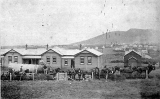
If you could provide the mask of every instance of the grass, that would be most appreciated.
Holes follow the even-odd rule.
[[[2,81],[1,92],[2,99],[30,99],[34,98],[41,99],[50,99],[48,98],[55,99],[154,99],[159,99],[160,97],[160,68],[159,70],[152,71],[150,75],[153,78],[149,79],[129,79],[127,80],[121,79],[121,76],[114,76],[114,78],[110,80],[107,80],[107,82],[103,79],[99,80],[87,81],[62,81],[50,80],[48,81],[43,79],[39,80],[31,81]],[[42,74],[41,76],[37,78],[43,78]]]
[[[99,99],[103,99],[107,98],[107,99],[111,98],[116,99],[120,97],[124,99],[126,98],[130,98],[133,96],[137,98],[140,98],[140,95],[136,92],[137,90],[136,88],[129,86],[129,83],[108,81],[109,82],[96,80],[94,81],[79,81],[81,82],[76,81],[70,82],[72,81],[65,81],[67,82],[61,81],[32,81],[18,82],[14,81],[10,82],[2,82],[2,93],[1,93],[3,98],[14,99],[26,99],[37,98],[46,99],[50,98],[55,99],[88,99],[92,98]]]
[[[159,99],[160,97],[160,77],[158,76],[154,76],[155,75],[160,75],[160,70],[156,70],[152,72],[151,72],[150,76],[153,76],[152,78],[147,80],[148,79],[139,79],[119,80],[118,76],[112,79],[118,79],[116,80],[107,80],[107,82],[103,79],[99,80],[87,81],[62,81],[48,80],[50,81],[45,80],[25,81],[2,81],[1,92],[2,99],[30,99],[34,98],[43,99],[50,99],[48,98],[55,99],[154,99]]]

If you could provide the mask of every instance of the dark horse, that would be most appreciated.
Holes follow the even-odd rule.
[[[149,63],[147,67],[137,67],[135,70],[141,74],[141,73],[146,72],[147,69],[149,71],[147,73],[149,74],[152,70],[156,69],[154,68],[156,67],[150,64]]]
[[[106,66],[101,70],[100,75],[100,77],[102,77],[106,79],[107,79],[109,74],[113,74],[113,68],[111,69],[106,67]]]
[[[70,78],[70,79],[75,80],[75,76],[76,74],[75,69],[71,68],[73,69],[69,69],[67,72],[67,73]]]
[[[98,67],[96,67],[91,70],[93,73],[93,74],[96,79],[100,79],[100,71]]]

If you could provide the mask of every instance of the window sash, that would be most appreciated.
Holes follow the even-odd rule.
[[[47,63],[50,64],[50,57],[48,55],[46,58]]]
[[[66,58],[64,61],[64,65],[68,65],[68,60]]]
[[[84,57],[82,55],[80,58],[80,64],[84,64],[85,62]]]
[[[92,64],[92,57],[90,56],[87,57],[88,64]]]
[[[57,58],[56,57],[52,57],[53,61],[51,62],[56,63],[57,62]]]
[[[8,63],[12,62],[12,56],[8,56]]]
[[[17,62],[18,64],[18,56],[14,56],[14,62],[16,63]]]

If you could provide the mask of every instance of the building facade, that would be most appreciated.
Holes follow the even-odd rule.
[[[125,52],[124,61],[124,67],[136,67],[141,66],[142,62],[142,58],[141,54],[137,52],[132,50],[133,51],[130,51],[126,53]]]
[[[9,63],[26,64],[34,64],[38,65],[41,59],[48,67],[55,69],[56,68],[79,68],[88,70],[93,68],[98,67],[100,68],[102,64],[102,58],[101,60],[102,53],[97,51],[98,50],[91,49],[77,50],[63,49],[59,48],[59,49],[54,48],[52,49],[16,49],[11,49],[1,54],[2,58],[1,57],[2,65],[3,66],[8,67]]]

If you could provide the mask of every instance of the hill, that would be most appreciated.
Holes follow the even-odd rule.
[[[92,45],[95,45],[104,44],[106,40],[106,44],[121,43],[125,43],[129,44],[136,43],[143,43],[141,44],[150,43],[160,43],[160,38],[159,40],[160,35],[159,31],[148,29],[130,29],[127,31],[116,31],[110,32],[106,34],[103,34],[87,40],[75,43],[74,44]]]

